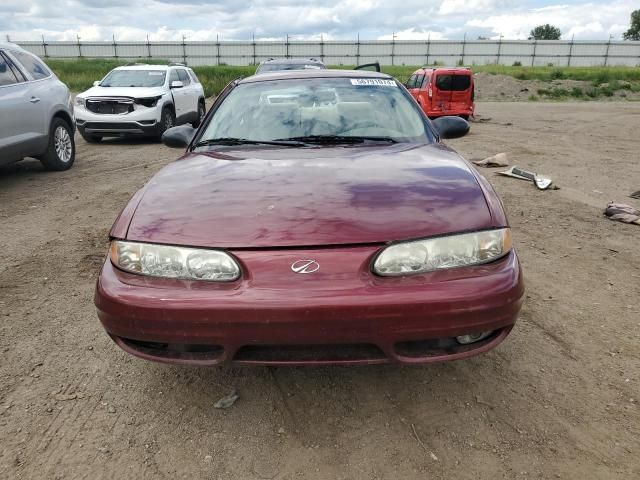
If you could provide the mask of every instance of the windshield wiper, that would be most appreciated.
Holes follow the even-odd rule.
[[[194,148],[205,146],[222,145],[227,145],[231,146],[240,145],[271,145],[293,147],[307,146],[305,142],[292,139],[267,141],[254,140],[239,138],[223,137],[225,138],[218,138],[202,140],[196,143],[193,147]]]
[[[302,136],[283,139],[279,139],[276,141],[299,141],[307,143],[322,144],[359,144],[370,141],[375,142],[394,143],[398,143],[398,141],[391,137],[387,136],[354,136],[332,135],[312,135],[308,136]]]

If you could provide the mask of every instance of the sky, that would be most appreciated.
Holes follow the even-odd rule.
[[[631,11],[640,8],[640,0],[614,0],[609,2],[526,0],[522,1],[502,0],[325,0],[16,0],[0,0],[0,38],[5,41],[7,34],[12,41],[33,40],[76,40],[76,35],[85,40],[146,40],[179,40],[184,35],[187,40],[220,40],[283,39],[288,35],[295,40],[323,39],[327,40],[354,39],[359,35],[361,39],[422,39],[475,39],[479,37],[514,39],[526,39],[531,29],[537,25],[549,23],[561,29],[563,39],[589,40],[594,39],[620,39],[629,24]]]

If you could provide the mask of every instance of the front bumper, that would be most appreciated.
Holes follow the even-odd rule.
[[[179,364],[214,365],[225,362],[278,365],[317,364],[425,363],[463,358],[489,350],[499,344],[513,327],[522,304],[524,289],[518,260],[514,251],[492,264],[437,272],[416,277],[380,278],[368,273],[368,262],[378,250],[377,246],[342,249],[234,252],[246,274],[240,281],[224,284],[151,278],[121,272],[106,260],[98,279],[95,300],[101,322],[114,341],[127,352],[146,359]],[[314,258],[322,267],[318,274],[302,275],[291,272],[288,265],[301,258]],[[469,345],[458,345],[453,337],[490,330],[495,333],[486,339]]]
[[[93,113],[85,108],[75,107],[76,125],[81,134],[108,136],[136,135],[157,136],[161,131],[160,116],[156,108],[146,108],[128,113],[124,114],[101,114]]]

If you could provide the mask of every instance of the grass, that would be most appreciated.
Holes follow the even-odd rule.
[[[586,81],[591,83],[594,88],[588,90],[555,88],[541,89],[545,92],[538,95],[554,98],[574,97],[579,98],[603,96],[612,96],[616,90],[624,89],[636,92],[640,91],[640,83],[627,84],[623,82],[640,82],[640,67],[536,67],[488,65],[470,67],[476,72],[507,75],[523,80],[538,80],[546,82],[565,79]],[[95,80],[99,80],[111,69],[126,63],[125,61],[92,59],[68,60],[48,59],[47,63],[68,86],[72,91],[79,92],[88,89]],[[239,77],[254,74],[255,66],[222,66],[201,66],[193,68],[203,84],[207,96],[217,95],[227,83]],[[382,66],[383,71],[404,83],[418,67],[412,66]],[[146,63],[167,63],[166,60],[150,59],[141,59]],[[331,68],[348,69],[352,66],[339,65]]]
[[[550,81],[564,79],[586,81],[590,82],[595,86],[614,81],[640,81],[640,67],[624,67],[620,66],[612,67],[526,67],[515,66],[485,65],[471,67],[476,72],[484,72],[492,74],[499,74],[511,76],[523,80],[531,80]]]
[[[217,95],[230,82],[240,77],[246,77],[255,74],[255,66],[202,66],[193,68],[204,88],[207,97]]]

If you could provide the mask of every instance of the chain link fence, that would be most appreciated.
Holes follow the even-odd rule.
[[[293,41],[287,38],[282,41],[172,41],[73,41],[22,41],[15,42],[24,48],[44,58],[100,58],[132,60],[155,58],[184,63],[192,66],[207,65],[254,65],[273,57],[288,57],[293,58],[310,57],[317,58],[329,65],[355,65],[378,61],[384,65],[483,65],[490,64],[534,66],[640,66],[640,42],[626,41],[588,41],[464,40],[410,41],[406,40],[374,41]]]

